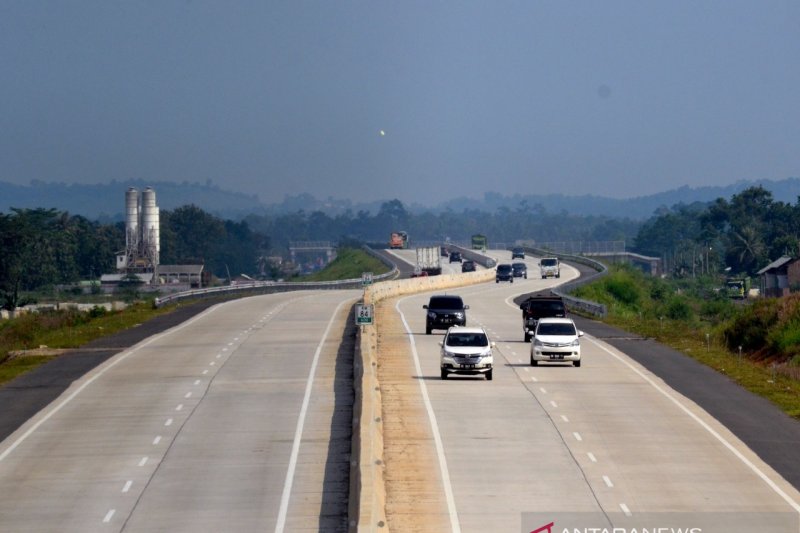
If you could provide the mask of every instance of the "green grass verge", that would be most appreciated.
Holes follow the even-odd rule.
[[[740,358],[738,351],[730,351],[730,323],[751,311],[745,306],[737,306],[723,298],[715,297],[708,281],[690,282],[683,280],[673,282],[647,277],[629,268],[614,266],[607,277],[579,289],[575,296],[607,304],[608,316],[602,321],[619,328],[657,341],[680,351],[726,376],[751,392],[769,400],[790,416],[800,419],[800,382],[782,370],[786,367],[770,365],[774,360],[758,358],[759,350],[745,351]]]
[[[25,356],[9,359],[8,355],[10,351],[29,350],[45,346],[58,349],[79,347],[95,339],[113,334],[140,324],[154,317],[171,312],[176,306],[166,306],[157,310],[148,302],[135,304],[122,311],[90,313],[67,311],[26,314],[0,323],[0,385],[52,359],[50,356]]]
[[[361,278],[363,272],[372,272],[375,276],[388,272],[390,269],[379,260],[360,249],[352,248],[342,248],[337,251],[337,258],[319,272],[310,275],[293,277],[291,281],[334,281],[348,279],[357,279]]]

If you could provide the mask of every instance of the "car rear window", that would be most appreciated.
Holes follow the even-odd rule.
[[[578,334],[577,333],[574,325],[570,323],[542,323],[540,322],[538,326],[536,334],[539,335],[574,336]]]
[[[502,273],[503,272],[507,272],[511,271],[512,267],[511,266],[506,264],[502,264],[497,267],[497,271]]]
[[[486,335],[482,333],[463,333],[459,332],[457,333],[450,333],[447,337],[446,345],[453,347],[480,347],[488,345],[488,339]]]
[[[461,309],[464,307],[462,299],[459,297],[432,297],[429,302],[429,308],[442,309]]]

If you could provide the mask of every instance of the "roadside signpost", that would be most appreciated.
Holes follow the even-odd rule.
[[[373,282],[373,273],[371,272],[363,272],[362,275],[362,286],[365,287],[372,284]]]
[[[358,326],[372,325],[374,322],[373,317],[373,313],[374,309],[372,304],[356,304],[355,313],[355,324]]]

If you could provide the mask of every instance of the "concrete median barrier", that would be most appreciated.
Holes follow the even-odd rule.
[[[353,438],[351,453],[351,479],[350,484],[349,525],[351,531],[387,531],[386,512],[386,496],[384,475],[383,438],[383,420],[378,369],[380,355],[377,350],[378,324],[360,327],[354,362],[354,378],[355,394]],[[494,269],[473,272],[379,282],[365,288],[363,303],[375,305],[383,300],[398,296],[471,285],[495,280]]]

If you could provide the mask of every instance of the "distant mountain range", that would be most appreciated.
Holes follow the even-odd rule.
[[[309,194],[287,195],[281,203],[263,204],[257,196],[224,190],[211,182],[201,183],[148,182],[143,179],[94,185],[34,182],[29,185],[16,185],[0,181],[0,211],[8,213],[11,208],[52,208],[106,222],[123,219],[124,193],[130,186],[141,190],[150,186],[156,191],[158,204],[161,209],[171,210],[184,205],[193,204],[221,218],[237,220],[251,214],[274,215],[302,210],[306,212],[321,211],[332,216],[344,213],[348,210],[354,214],[363,210],[375,214],[385,200],[361,203],[345,199],[318,199]],[[648,219],[660,208],[669,208],[679,204],[707,203],[721,197],[727,199],[749,187],[760,185],[772,192],[774,200],[795,204],[800,196],[800,178],[788,178],[784,180],[742,181],[723,187],[683,187],[647,196],[625,199],[617,199],[591,195],[578,196],[554,195],[516,195],[507,196],[494,192],[486,192],[482,198],[455,198],[436,206],[425,206],[418,204],[405,204],[406,209],[412,213],[452,211],[460,213],[465,209],[493,212],[500,208],[515,209],[535,208],[551,213],[566,212],[573,215],[604,216],[615,218]]]

